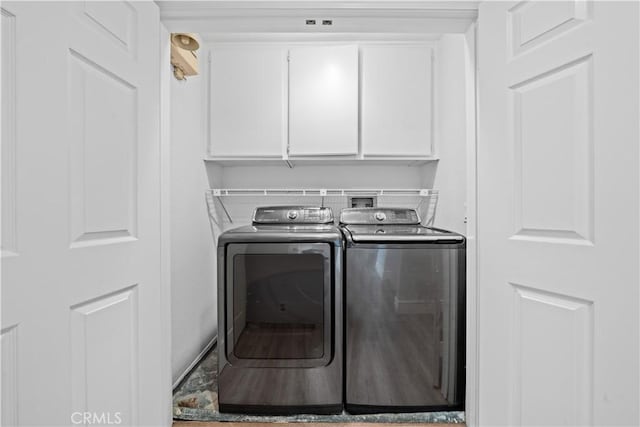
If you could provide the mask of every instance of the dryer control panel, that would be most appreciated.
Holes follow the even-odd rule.
[[[274,206],[270,207],[259,207],[254,211],[253,224],[330,224],[334,222],[333,214],[331,208],[327,207],[291,206]]]

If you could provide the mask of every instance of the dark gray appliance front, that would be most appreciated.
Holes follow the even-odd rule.
[[[353,413],[409,412],[449,410],[462,410],[464,406],[465,342],[465,242],[462,236],[442,230],[428,229],[417,224],[412,227],[406,224],[342,226],[347,243],[345,251],[346,326],[345,365],[346,385],[346,411]]]
[[[255,225],[232,230],[223,234],[218,242],[219,318],[219,358],[218,399],[221,412],[273,414],[315,413],[319,414],[340,413],[343,407],[342,298],[342,242],[339,230],[333,225],[281,225]],[[291,222],[298,221],[300,217],[291,216]]]

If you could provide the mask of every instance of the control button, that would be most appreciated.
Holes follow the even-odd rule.
[[[287,213],[287,217],[291,220],[293,220],[297,218],[298,216],[298,212],[296,211],[290,211]]]
[[[386,218],[386,216],[384,212],[376,212],[375,215],[375,219],[379,221],[384,221]]]

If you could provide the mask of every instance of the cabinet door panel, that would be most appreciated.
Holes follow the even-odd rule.
[[[358,48],[354,44],[349,46],[307,47],[294,48],[290,50],[289,99],[289,131],[290,155],[342,155],[357,154],[358,150]]]
[[[219,46],[211,48],[211,82],[209,155],[213,157],[228,156],[281,156],[286,139],[286,51],[285,47],[261,46]]]
[[[432,100],[433,96],[432,79],[432,47],[422,45],[412,46],[386,45],[388,46],[363,46],[361,51],[362,59],[362,141],[363,155],[384,156],[427,156],[432,154]]]

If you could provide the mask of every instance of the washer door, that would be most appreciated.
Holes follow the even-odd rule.
[[[327,243],[254,243],[250,244],[229,244],[226,249],[226,327],[227,331],[226,350],[227,358],[232,365],[251,367],[314,367],[327,365],[332,357],[332,324],[331,320],[332,292],[332,269],[331,246]]]

